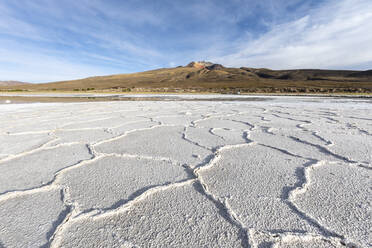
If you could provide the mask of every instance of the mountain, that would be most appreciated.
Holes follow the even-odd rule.
[[[219,93],[270,92],[276,93],[285,92],[304,92],[309,93],[326,92],[372,92],[372,78],[370,77],[371,71],[326,70],[307,69],[291,70],[273,70],[262,68],[251,68],[247,67],[235,68],[229,68],[218,64],[202,61],[197,62],[192,62],[185,66],[179,66],[175,68],[166,68],[136,73],[94,77],[77,80],[56,82],[41,84],[35,84],[21,85],[9,87],[0,87],[0,89],[18,89],[33,91],[43,90],[64,91],[85,91],[89,90],[102,91],[135,91],[140,92],[144,91],[159,92],[215,92]]]
[[[16,81],[0,81],[0,86],[10,86],[23,85],[28,84],[28,83]]]
[[[350,77],[354,77],[367,78],[371,78],[372,80],[372,70],[368,70],[366,71],[357,72],[347,75]]]

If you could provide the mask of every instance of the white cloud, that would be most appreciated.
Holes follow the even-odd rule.
[[[151,63],[162,56],[158,51],[151,48],[149,43],[134,33],[128,31],[119,23],[112,22],[114,18],[111,12],[101,13],[105,17],[97,17],[98,9],[104,5],[94,5],[92,1],[88,1],[65,5],[61,3],[48,1],[28,1],[21,3],[15,2],[11,4],[0,2],[0,62],[0,80],[16,80],[30,82],[45,82],[74,79],[91,76],[136,71],[136,67],[141,69],[151,67]],[[22,12],[32,13],[32,19]],[[143,19],[139,14],[136,18]],[[133,18],[135,13],[131,13]]]
[[[215,58],[216,61],[231,66],[267,67],[276,69],[295,68],[348,68],[363,67],[364,64],[371,64],[372,58],[372,1],[368,0],[344,0],[340,1],[333,1],[319,8],[313,10],[307,15],[295,21],[275,26],[267,33],[255,40],[249,40],[244,43],[239,44],[236,48],[236,52],[226,56]]]
[[[77,48],[82,48],[88,42],[97,47],[97,52],[104,49],[114,51],[118,57],[124,55],[135,55],[139,63],[144,63],[149,61],[149,57],[153,59],[162,55],[156,50],[151,48],[149,44],[142,36],[130,31],[125,28],[129,20],[137,25],[143,22],[157,23],[155,17],[147,12],[139,10],[126,10],[121,7],[116,9],[111,6],[100,1],[69,1],[63,3],[45,0],[36,2],[32,1],[21,3],[15,2],[13,8],[0,1],[0,10],[4,10],[0,16],[0,34],[9,35],[13,37],[18,37],[35,42],[45,42]],[[19,12],[20,9],[32,14],[31,24],[30,17],[26,18]],[[122,13],[121,17],[118,13]]]

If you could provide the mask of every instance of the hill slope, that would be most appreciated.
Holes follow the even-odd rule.
[[[23,85],[28,84],[28,83],[16,81],[0,81],[0,86],[12,86]]]
[[[60,90],[71,91],[90,90],[145,91],[179,91],[183,92],[196,91],[203,91],[229,93],[240,92],[372,92],[372,79],[369,72],[337,70],[314,70],[310,69],[298,70],[281,70],[259,69],[243,67],[239,68],[227,68],[221,65],[208,62],[193,62],[185,66],[181,66],[174,68],[159,69],[137,73],[85,78],[86,79],[39,84],[21,85],[10,88],[14,89],[35,90]]]

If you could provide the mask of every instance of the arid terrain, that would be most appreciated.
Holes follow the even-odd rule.
[[[123,74],[107,76],[93,77],[78,80],[55,82],[40,84],[29,84],[1,86],[0,91],[81,91],[85,92],[96,91],[137,92],[200,92],[223,93],[372,93],[372,70],[366,71],[322,70],[305,69],[299,70],[281,70],[259,69],[245,67],[237,68],[228,68],[221,65],[208,62],[193,62],[185,66],[181,66],[174,68],[168,68],[128,74]]]

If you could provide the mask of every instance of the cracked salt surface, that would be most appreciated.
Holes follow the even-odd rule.
[[[101,143],[96,146],[96,151],[100,153],[113,154],[129,154],[134,155],[139,154],[143,156],[149,157],[169,159],[182,163],[190,164],[193,167],[202,162],[211,152],[204,148],[187,141],[182,138],[184,129],[182,126],[160,126],[151,129],[139,130],[128,134],[113,140],[108,140],[107,142]]]
[[[18,135],[9,135],[3,134],[5,135],[0,135],[0,154],[6,154],[13,155],[35,149],[52,140],[52,136],[51,138],[48,134],[40,134]],[[11,144],[13,145],[8,145]]]
[[[71,166],[80,162],[80,161],[89,159],[92,157],[86,145],[80,144],[75,145],[71,145],[56,147],[46,148],[33,153],[22,155],[4,162],[0,164],[0,193],[12,191],[23,190],[38,187],[45,185],[52,181],[55,175],[64,168]]]
[[[217,129],[209,128],[205,128],[191,127],[186,130],[185,136],[186,138],[195,142],[201,146],[205,147],[208,149],[215,149],[227,145],[240,144],[245,142],[244,137],[244,133],[240,132],[236,132],[232,130]]]
[[[230,206],[246,228],[264,230],[274,233],[289,232],[316,232],[317,228],[307,222],[307,217],[293,210],[287,203],[287,191],[294,187],[298,179],[296,173],[306,162],[306,160],[293,157],[279,151],[265,147],[256,145],[248,145],[236,147],[232,146],[220,151],[221,158],[211,167],[204,170],[202,168],[200,174],[204,182],[208,187],[210,192],[222,201],[227,201]]]
[[[103,217],[98,216],[95,218],[85,218],[74,220],[65,227],[60,240],[56,240],[55,246],[68,247],[120,247],[126,244],[131,244],[137,247],[203,247],[207,246],[214,247],[241,247],[241,241],[239,237],[239,230],[220,215],[217,208],[203,195],[193,188],[197,185],[190,183],[177,187],[170,187],[165,190],[158,191],[141,201],[136,202],[128,209],[121,212],[108,214]]]
[[[309,176],[311,180],[306,190],[296,197],[295,203],[302,209],[317,219],[324,225],[326,225],[336,232],[346,237],[351,241],[361,246],[366,247],[371,245],[372,217],[372,208],[371,204],[372,200],[372,190],[371,186],[372,178],[372,171],[348,164],[336,163],[326,163],[312,168]],[[329,190],[324,190],[326,186]]]
[[[109,102],[56,104],[0,105],[0,247],[241,247],[372,247],[371,204],[372,105],[367,101],[350,99],[271,97],[269,101],[231,102],[184,101],[161,102]]]
[[[48,238],[54,233],[54,227],[66,210],[66,208],[61,200],[61,194],[59,188],[51,188],[48,190],[41,190],[28,194],[16,195],[7,199],[0,200],[0,243],[5,247],[39,247],[48,243]]]
[[[162,185],[167,185],[190,178],[187,172],[181,165],[173,164],[169,161],[158,161],[151,159],[146,159],[126,157],[106,156],[94,161],[90,163],[65,173],[64,177],[57,183],[64,185],[70,189],[70,196],[72,201],[74,201],[81,211],[86,211],[92,209],[102,209],[115,208],[140,195],[149,189]]]

